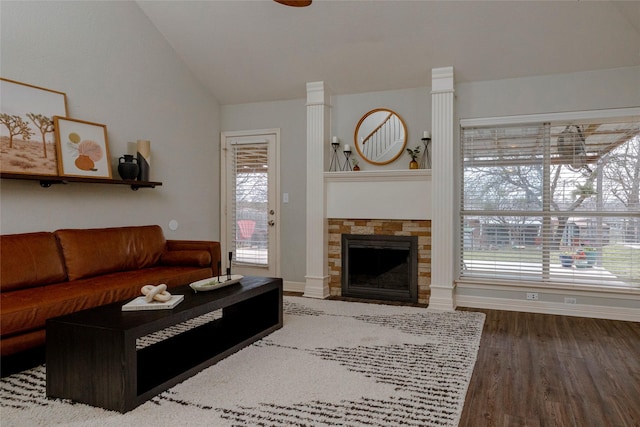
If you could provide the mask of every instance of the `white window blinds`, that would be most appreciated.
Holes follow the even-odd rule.
[[[461,277],[470,279],[577,283],[601,286],[640,287],[640,124],[637,118],[599,121],[489,126],[462,126],[461,137]]]
[[[259,143],[244,143],[232,145],[232,161],[231,168],[233,172],[232,187],[232,222],[234,229],[233,251],[236,255],[236,262],[260,265],[268,265],[268,232],[267,228],[268,192],[268,142]]]

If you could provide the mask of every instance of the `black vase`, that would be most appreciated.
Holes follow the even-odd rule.
[[[119,174],[123,180],[134,180],[138,175],[139,170],[139,166],[136,158],[132,155],[126,154],[119,158],[118,171]]]

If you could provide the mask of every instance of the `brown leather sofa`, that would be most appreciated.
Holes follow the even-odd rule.
[[[0,352],[3,357],[44,345],[45,339],[45,321],[50,318],[97,306],[130,299],[140,295],[140,288],[147,284],[167,284],[168,289],[219,274],[220,248],[219,242],[205,241],[166,240],[160,226],[144,226],[92,229],[64,229],[53,232],[40,232],[0,236]]]

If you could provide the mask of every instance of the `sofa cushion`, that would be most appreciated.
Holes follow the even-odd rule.
[[[55,236],[48,232],[29,233],[0,236],[0,291],[5,292],[63,281],[67,279],[62,258]]]
[[[54,233],[58,239],[63,252],[67,272],[69,280],[73,280],[121,271],[133,270],[157,265],[165,248],[165,239],[161,228],[155,224],[151,226],[143,226],[91,229],[68,229],[58,230]]]
[[[190,266],[205,267],[211,265],[211,255],[208,251],[192,250],[194,251],[183,250],[181,251],[165,251],[162,255],[160,261],[162,265],[175,266]]]
[[[163,283],[167,285],[169,291],[177,286],[212,277],[211,268],[158,266],[139,270],[115,273],[28,289],[0,294],[0,304],[2,308],[2,315],[0,319],[0,329],[3,339],[16,334],[36,330],[44,327],[47,319],[98,306],[131,299],[141,295],[141,287],[148,284],[157,285]]]
[[[39,329],[37,330],[6,337],[3,336],[0,342],[0,355],[3,357],[24,351],[32,349],[36,347],[41,346],[45,343],[45,329]]]

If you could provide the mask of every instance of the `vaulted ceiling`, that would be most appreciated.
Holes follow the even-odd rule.
[[[310,6],[302,8],[288,7],[270,0],[156,1],[139,1],[138,5],[196,76],[224,106],[228,104],[306,98],[306,82],[324,81],[333,95],[430,86],[431,68],[454,66],[457,83],[624,67],[640,65],[640,1],[634,1],[382,1],[314,0]]]

